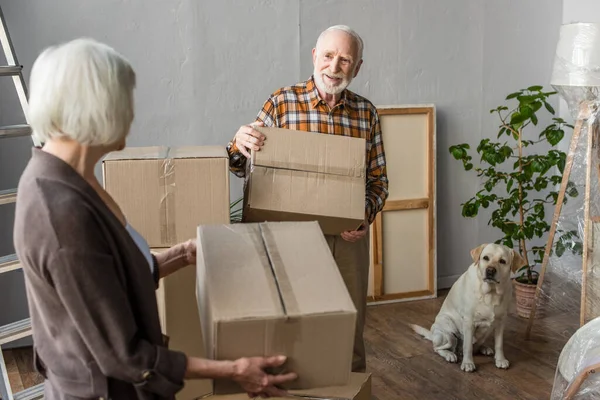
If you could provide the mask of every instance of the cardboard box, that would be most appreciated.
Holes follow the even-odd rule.
[[[195,357],[206,358],[206,354],[202,338],[202,332],[195,294],[196,270],[195,266],[188,266],[162,279],[156,292],[159,317],[163,334],[169,337],[168,349],[183,351],[186,355]],[[194,400],[212,394],[213,388],[213,380],[207,379],[205,380],[186,380],[184,388],[176,394],[176,400]],[[167,249],[151,249],[155,254]]]
[[[129,222],[148,242],[153,252],[158,253],[171,246],[196,236],[197,226],[201,224],[223,224],[229,222],[229,176],[227,153],[222,147],[198,146],[177,148],[159,147],[131,147],[109,154],[103,161],[104,186],[123,210]],[[163,333],[170,337],[169,348],[200,357],[205,355],[195,293],[196,267],[189,266],[161,280],[157,295],[157,300]],[[176,400],[192,400],[212,393],[212,380],[190,380],[176,396]]]
[[[279,221],[318,221],[325,234],[338,234],[344,231],[357,229],[363,222],[365,215],[366,143],[365,139],[276,128],[258,128],[267,138],[261,151],[253,151],[251,159],[247,167],[244,195],[243,221],[248,222]]]
[[[130,147],[118,152],[108,154],[103,161],[103,171],[104,187],[120,206],[131,225],[135,227],[148,242],[150,246],[155,248],[168,247],[195,237],[197,225],[204,223],[221,223],[229,220],[229,181],[228,158],[225,148],[217,146],[193,146],[191,147]]]
[[[372,392],[372,388],[371,375],[362,373],[351,373],[347,384],[343,386],[338,386],[300,391],[291,391],[289,393],[304,396],[304,400],[318,399],[329,400],[327,399],[344,400],[371,400]],[[206,400],[248,400],[247,394],[234,394],[232,395],[217,395],[209,396]],[[270,399],[274,400],[289,400],[291,397],[283,398],[278,397]]]
[[[351,368],[356,317],[356,311],[324,236],[317,222],[276,222],[204,226],[198,227],[197,274],[198,284],[197,295],[207,357],[218,360],[234,360],[241,357],[262,356],[281,354],[288,356],[285,369],[299,373],[299,379],[289,385],[289,389],[304,389],[343,385],[347,383]],[[214,394],[238,393],[242,388],[228,381],[215,381]]]

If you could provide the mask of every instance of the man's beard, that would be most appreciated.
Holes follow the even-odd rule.
[[[340,93],[347,88],[352,81],[352,78],[348,78],[348,77],[341,73],[334,74],[329,71],[329,69],[318,71],[315,69],[313,72],[315,83],[318,88],[327,94],[336,95]],[[325,83],[323,77],[323,73],[333,78],[341,78],[342,80],[339,84],[335,85],[329,85]]]

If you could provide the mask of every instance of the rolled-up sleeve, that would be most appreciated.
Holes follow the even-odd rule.
[[[374,221],[377,214],[383,210],[389,193],[388,187],[389,183],[387,173],[386,159],[380,122],[379,118],[375,109],[373,116],[374,120],[371,133],[371,147],[367,154],[367,169],[366,192],[366,199],[365,201],[367,218],[370,225]]]
[[[135,316],[130,306],[126,290],[120,283],[114,261],[110,255],[92,252],[62,249],[55,253],[51,262],[55,266],[50,272],[55,289],[78,332],[105,376],[132,383],[141,389],[167,397],[172,396],[183,387],[187,361],[186,355],[154,344],[140,337]]]

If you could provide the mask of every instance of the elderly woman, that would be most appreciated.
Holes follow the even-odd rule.
[[[35,149],[19,183],[14,236],[16,251],[24,269],[33,331],[36,369],[45,377],[45,399],[170,399],[184,386],[184,379],[226,378],[236,381],[252,396],[286,395],[276,386],[296,378],[294,373],[277,376],[266,374],[265,369],[282,365],[285,357],[247,358],[231,361],[218,361],[195,358],[166,348],[163,344],[156,303],[155,290],[161,277],[195,262],[195,241],[184,242],[158,255],[151,254],[146,242],[127,221],[119,206],[101,186],[94,174],[94,167],[105,154],[124,148],[133,118],[135,74],[128,62],[111,48],[92,40],[78,39],[43,52],[33,65],[30,81],[30,101],[28,115],[34,134],[45,143],[42,149]]]

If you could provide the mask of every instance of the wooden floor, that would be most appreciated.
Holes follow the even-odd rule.
[[[438,299],[385,305],[369,306],[365,334],[368,356],[368,371],[372,373],[373,400],[438,400],[458,400],[481,399],[491,400],[546,399],[550,397],[554,378],[556,362],[562,348],[577,326],[577,317],[550,316],[535,324],[531,340],[525,341],[524,332],[527,321],[512,315],[505,331],[505,354],[512,366],[507,370],[500,370],[495,367],[493,357],[474,356],[478,370],[473,373],[462,372],[459,364],[450,364],[432,351],[431,344],[412,332],[405,324],[414,323],[427,327],[432,323],[442,303],[445,292]],[[19,391],[39,383],[41,378],[32,370],[30,349],[16,349],[5,353],[12,390]]]
[[[458,400],[481,399],[491,400],[550,399],[555,373],[556,363],[562,348],[577,327],[577,316],[551,315],[535,323],[530,340],[526,341],[524,336],[527,320],[514,315],[510,317],[505,333],[505,356],[512,363],[508,371],[495,368],[493,357],[473,356],[477,369],[474,373],[466,373],[460,370],[460,364],[450,364],[432,351],[431,343],[415,334],[405,323],[414,323],[429,328],[441,306],[445,293],[441,293],[442,297],[432,300],[371,306],[368,311],[365,334],[368,358],[368,372],[372,372],[373,400],[422,400],[429,399]]]
[[[36,385],[43,382],[43,378],[35,372],[33,367],[32,350],[31,348],[16,348],[18,349],[4,350],[3,354],[5,361],[8,375],[11,386],[11,391],[15,393]]]

